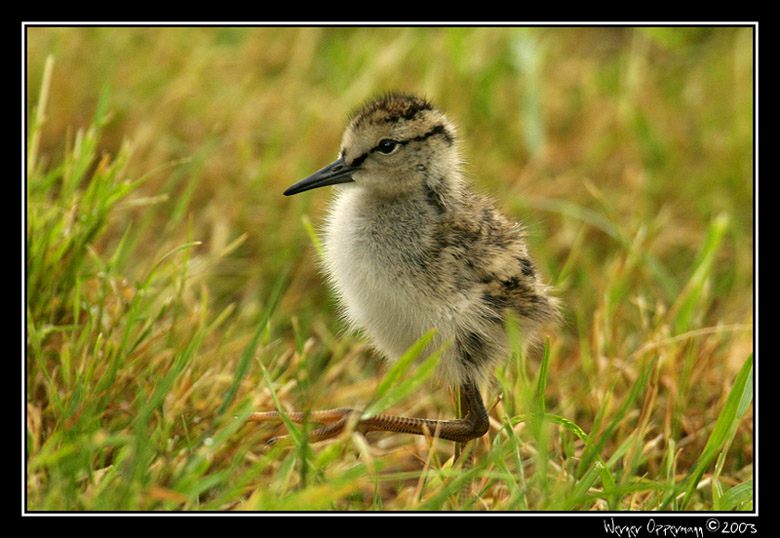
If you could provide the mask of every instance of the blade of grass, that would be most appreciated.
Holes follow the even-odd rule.
[[[232,437],[244,423],[251,410],[250,404],[246,401],[237,412],[237,416],[224,419],[214,433],[209,432],[200,442],[200,446],[195,450],[177,477],[172,480],[172,489],[194,499],[204,491],[226,480],[229,473],[208,474],[214,455],[227,444]]]
[[[675,331],[677,335],[690,329],[693,315],[705,291],[705,285],[712,272],[716,255],[725,234],[728,229],[730,222],[729,214],[721,213],[713,219],[707,231],[707,235],[694,263],[694,269],[689,280],[683,289],[670,311],[670,318],[674,321]]]
[[[541,491],[544,502],[548,499],[550,482],[548,478],[550,451],[550,441],[549,428],[544,416],[545,410],[545,395],[549,372],[550,356],[549,337],[545,342],[545,347],[537,375],[537,379],[529,408],[533,410],[529,415],[529,428],[536,444],[536,463],[534,475],[534,483],[538,485]]]
[[[304,214],[301,218],[301,221],[308,236],[311,242],[315,249],[317,255],[320,260],[324,260],[324,249],[321,241],[308,215]]]
[[[280,276],[277,280],[272,291],[265,309],[257,325],[250,341],[245,348],[240,358],[234,374],[233,381],[223,397],[223,401],[218,411],[220,415],[224,413],[235,398],[239,385],[241,381],[247,373],[251,360],[254,356],[258,346],[261,337],[267,326],[283,292],[286,288],[287,284],[287,273]]]
[[[742,507],[748,510],[752,509],[753,499],[753,480],[747,480],[728,489],[721,497],[718,504],[713,508],[717,511],[732,511]]]
[[[550,357],[550,342],[548,337],[545,342],[544,352],[542,358],[537,377],[536,390],[534,397],[534,408],[540,417],[544,415],[545,411],[545,394],[549,375]]]
[[[362,485],[361,479],[367,472],[365,465],[361,463],[346,470],[336,476],[329,477],[325,483],[312,485],[285,496],[280,496],[262,486],[256,489],[249,499],[238,508],[241,510],[270,510],[275,511],[324,510],[333,509],[332,503],[358,490]]]
[[[702,476],[720,450],[724,448],[731,440],[735,434],[740,420],[752,400],[753,388],[752,374],[753,370],[753,354],[751,353],[745,361],[738,374],[712,431],[702,452],[684,481],[684,493],[680,505],[680,510],[686,508]],[[668,506],[675,493],[671,493],[663,503],[664,508]]]
[[[150,464],[154,458],[155,451],[153,445],[154,439],[152,419],[154,412],[160,409],[166,397],[170,392],[176,380],[191,361],[202,343],[205,333],[202,326],[195,333],[185,348],[175,356],[165,375],[156,383],[150,397],[140,386],[138,393],[139,404],[136,413],[133,429],[132,456],[128,465],[126,479],[121,486],[117,501],[119,507],[126,509],[137,503],[140,491],[148,486],[151,476]]]
[[[418,339],[398,360],[394,362],[374,392],[372,400],[364,412],[363,416],[368,417],[380,413],[388,407],[400,400],[432,374],[442,351],[438,349],[419,365],[412,377],[401,382],[398,381],[407,371],[428,345],[434,336],[435,331],[431,330]]]
[[[273,383],[267,370],[261,362],[259,365],[262,372],[265,383],[269,390],[275,408],[278,412],[281,419],[287,429],[290,436],[293,440],[296,446],[300,446],[304,441],[304,432],[302,432],[302,428],[300,428],[292,422],[281,404],[273,387]]]
[[[598,433],[598,439],[593,443],[588,445],[577,468],[576,475],[580,477],[598,455],[607,441],[610,440],[618,426],[628,412],[633,406],[633,404],[646,387],[649,377],[654,367],[654,363],[650,362],[643,367],[638,378],[633,384],[630,391],[620,406],[615,412],[607,425],[602,431]],[[593,433],[589,438],[593,439]]]
[[[52,75],[54,64],[54,55],[48,55],[45,62],[39,97],[32,128],[30,131],[30,137],[28,145],[27,176],[32,175],[38,162],[38,154],[40,143],[41,129],[46,119],[46,108],[48,101]]]
[[[397,384],[381,398],[372,402],[363,414],[364,418],[378,414],[390,407],[403,400],[418,389],[418,387],[428,380],[434,373],[441,356],[441,350],[437,350],[417,366],[413,375]]]
[[[460,471],[452,471],[448,473],[440,473],[445,481],[443,485],[438,492],[429,499],[416,507],[417,510],[428,511],[438,511],[443,509],[444,504],[448,499],[462,490],[482,469],[482,464]],[[446,481],[448,477],[453,479]]]

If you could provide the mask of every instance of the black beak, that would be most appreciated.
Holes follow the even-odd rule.
[[[349,182],[353,181],[351,174],[358,168],[348,166],[342,156],[339,159],[319,170],[313,174],[299,181],[288,188],[284,192],[285,197],[312,189],[335,184]]]

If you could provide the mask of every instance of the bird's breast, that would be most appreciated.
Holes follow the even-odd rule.
[[[396,358],[428,330],[439,325],[442,309],[430,284],[430,267],[426,256],[424,223],[421,216],[415,216],[413,204],[406,208],[370,199],[358,188],[345,188],[338,194],[331,207],[325,230],[325,266],[329,280],[340,300],[344,314],[355,328],[363,329],[371,338],[377,348],[390,358]]]

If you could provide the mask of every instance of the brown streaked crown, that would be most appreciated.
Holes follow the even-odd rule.
[[[394,123],[402,119],[407,120],[413,120],[420,112],[433,110],[433,105],[426,99],[410,94],[395,92],[390,92],[367,102],[355,112],[350,115],[352,128],[355,128],[366,122],[375,123]]]

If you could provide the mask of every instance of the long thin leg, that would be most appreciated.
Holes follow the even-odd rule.
[[[324,425],[312,431],[309,435],[309,441],[316,442],[332,438],[337,436],[343,431],[346,426],[348,421],[353,414],[358,416],[362,413],[356,410],[348,408],[337,408],[339,409],[322,410],[312,411],[308,413],[300,412],[290,412],[286,414],[292,422],[300,424],[307,420],[316,423]],[[265,412],[257,412],[250,414],[247,420],[250,422],[279,422],[281,418],[280,414],[276,411],[267,411]],[[274,437],[269,441],[269,445],[275,442],[280,438]]]
[[[437,435],[443,439],[462,443],[482,436],[487,432],[489,425],[488,415],[476,385],[469,383],[460,386],[462,408],[465,409],[465,417],[453,420],[440,420],[381,414],[357,421],[356,429],[364,433],[371,431],[383,431],[425,435]],[[311,432],[310,440],[319,441],[335,437],[343,431],[352,415],[361,415],[360,411],[347,408],[320,411],[313,411],[308,414],[308,420],[325,425]],[[255,422],[278,421],[280,417],[277,411],[254,413],[248,419]],[[300,423],[306,420],[306,413],[292,412],[287,415],[293,422]]]
[[[466,404],[465,403],[465,397],[463,387],[459,385],[457,393],[457,402],[456,409],[457,413],[456,418],[461,420],[464,416]],[[466,445],[462,442],[455,442],[454,455],[456,461],[460,459],[463,450]]]

